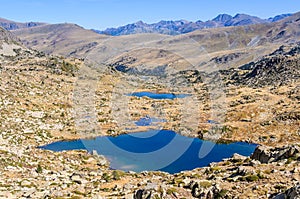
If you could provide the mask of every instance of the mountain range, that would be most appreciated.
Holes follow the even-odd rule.
[[[268,23],[275,22],[285,18],[292,15],[290,14],[283,14],[273,17],[266,19],[262,19],[258,17],[245,14],[237,14],[233,16],[226,14],[221,14],[211,20],[205,21],[199,20],[195,22],[185,20],[169,21],[165,21],[163,20],[157,23],[149,24],[142,22],[144,21],[139,21],[135,23],[122,26],[115,28],[109,28],[103,31],[95,30],[94,31],[101,34],[105,34],[115,36],[132,34],[141,33],[156,33],[174,35],[182,34],[190,32],[197,30],[209,28],[223,27],[234,26],[239,26],[255,24]]]
[[[287,17],[291,16],[293,14],[283,14],[268,18],[269,19],[262,19],[258,17],[245,14],[237,14],[233,16],[226,14],[220,14],[211,20],[205,21],[199,20],[195,22],[184,20],[167,21],[163,20],[159,22],[150,24],[144,23],[143,21],[139,21],[135,23],[129,24],[115,28],[108,28],[105,30],[99,30],[91,29],[96,33],[114,36],[127,35],[131,34],[144,33],[155,33],[173,35],[183,34],[198,30],[210,28],[224,27],[235,26],[241,26],[255,24],[270,23],[278,21]],[[23,29],[47,25],[47,23],[37,22],[27,22],[23,23],[10,20],[2,18],[0,18],[0,26],[7,30],[14,30]]]

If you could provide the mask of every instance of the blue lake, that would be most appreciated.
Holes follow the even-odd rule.
[[[130,94],[127,95],[129,96],[144,97],[148,97],[154,99],[171,99],[180,98],[184,98],[188,96],[190,96],[190,94],[180,94],[166,93],[162,93],[146,92],[134,92]]]
[[[40,148],[55,151],[71,150],[80,149],[85,149],[89,151],[96,150],[100,154],[104,155],[110,162],[110,167],[113,169],[117,169],[127,171],[129,170],[138,172],[146,170],[149,171],[158,170],[171,173],[175,173],[186,170],[190,170],[199,167],[207,166],[209,163],[221,161],[222,159],[231,157],[234,153],[238,153],[242,155],[249,156],[254,150],[256,146],[255,144],[251,144],[238,142],[227,144],[218,144],[213,142],[182,136],[170,130],[148,130],[150,131],[120,135],[116,137],[105,136],[92,139],[69,141],[61,141],[38,147]]]

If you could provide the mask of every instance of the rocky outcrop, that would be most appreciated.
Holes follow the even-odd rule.
[[[225,55],[212,58],[211,61],[213,61],[217,64],[228,64],[226,63],[233,61],[231,60],[237,59],[242,55],[244,54],[242,53],[232,53]]]
[[[255,150],[251,157],[252,159],[260,161],[262,163],[269,163],[278,161],[290,158],[297,158],[300,154],[300,147],[298,146],[288,146],[280,148],[274,148],[263,146],[258,146]]]
[[[198,198],[206,198],[210,199],[217,198],[222,198],[225,194],[226,196],[226,191],[221,189],[218,185],[218,184],[211,185],[211,182],[207,181],[203,181],[195,182],[197,181],[192,181],[186,186],[185,186],[186,188],[191,189],[191,193],[193,197]]]
[[[289,189],[283,193],[280,194],[274,197],[273,199],[299,199],[300,197],[300,185],[297,185]]]
[[[293,111],[289,112],[285,112],[278,115],[275,119],[278,121],[299,121],[300,119],[300,111]]]
[[[247,64],[240,67],[239,68],[238,72],[234,70],[232,71],[228,70],[227,75],[231,76],[230,80],[231,80],[237,85],[244,85],[252,87],[260,87],[272,85],[275,86],[285,85],[299,80],[300,76],[300,65],[299,52],[300,43],[290,46],[281,47],[275,51],[271,54],[261,59],[256,62],[251,62]]]

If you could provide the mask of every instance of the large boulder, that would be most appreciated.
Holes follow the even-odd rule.
[[[260,161],[262,163],[269,163],[278,161],[294,157],[298,156],[300,152],[300,148],[299,146],[291,145],[293,146],[289,146],[278,148],[274,148],[263,146],[257,146],[255,150],[251,157],[252,159]]]
[[[289,189],[283,193],[280,194],[274,197],[273,199],[300,199],[300,184],[297,185]]]

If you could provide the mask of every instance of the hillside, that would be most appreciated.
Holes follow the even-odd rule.
[[[82,57],[86,54],[92,49],[102,40],[108,38],[107,36],[97,34],[93,31],[87,30],[77,25],[65,23],[66,24],[56,24],[46,25],[29,28],[24,29],[14,30],[13,33],[20,38],[26,46],[45,52],[47,54],[54,54],[68,56]]]

